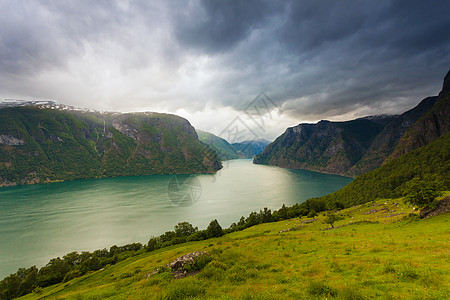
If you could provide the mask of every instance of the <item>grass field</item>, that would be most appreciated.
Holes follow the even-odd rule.
[[[306,217],[279,222],[263,224],[217,238],[173,246],[137,256],[68,282],[42,289],[26,296],[22,299],[166,299],[200,298],[243,299],[450,299],[450,217],[448,213],[424,220],[418,219],[416,210],[406,206],[400,199],[387,199],[373,202],[343,210],[338,213],[344,218],[336,223],[335,227],[346,225],[332,230],[322,230],[330,226],[322,221],[326,218],[320,214],[315,222],[305,223]],[[214,258],[205,268],[195,275],[176,280],[167,272],[147,276],[159,267],[185,254],[196,251],[206,251]]]

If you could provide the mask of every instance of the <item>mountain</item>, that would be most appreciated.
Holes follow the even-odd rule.
[[[414,150],[398,158],[393,159],[376,169],[355,178],[356,179],[340,190],[320,198],[312,199],[307,200],[304,206],[310,208],[314,207],[314,211],[321,211],[317,207],[332,209],[332,207],[347,207],[372,201],[381,198],[394,198],[401,197],[404,185],[410,180],[415,177],[420,177],[424,181],[439,181],[442,186],[442,190],[450,190],[450,132],[448,132],[427,145]]]
[[[38,183],[96,177],[182,173],[211,173],[221,169],[221,164],[216,155],[210,153],[209,148],[200,142],[194,129],[188,121],[175,115],[155,113],[106,113],[76,109],[67,106],[51,103],[43,105],[4,106],[0,111],[0,186]]]
[[[197,133],[200,141],[208,145],[217,152],[217,153],[222,160],[226,160],[242,158],[252,158],[256,155],[262,152],[267,145],[270,144],[270,141],[263,139],[254,140],[250,141],[246,141],[239,143],[235,143],[231,144],[226,140],[215,135],[211,133],[198,130],[197,129]]]
[[[316,124],[300,124],[287,130],[254,159],[255,164],[266,164],[289,168],[298,168],[349,176],[356,176],[375,169],[384,163],[430,143],[450,130],[450,70],[444,80],[443,88],[438,96],[429,97],[424,99],[414,108],[400,115],[392,116],[383,115],[367,117],[345,122],[337,122],[321,121]]]
[[[353,176],[362,174],[372,170],[382,165],[382,164],[389,155],[393,153],[396,147],[404,133],[409,128],[436,103],[437,97],[428,97],[420,102],[416,107],[400,115],[392,117],[389,123],[387,123],[381,132],[376,137],[362,158],[357,163],[344,173],[344,175]]]
[[[200,141],[206,144],[216,151],[219,156],[220,160],[225,160],[238,159],[239,155],[230,143],[224,139],[217,136],[211,133],[199,130],[196,130],[198,137]]]
[[[246,141],[239,143],[233,143],[232,145],[235,150],[238,154],[240,159],[241,158],[252,158],[261,153],[270,143],[270,141],[263,139],[257,139],[259,140]]]
[[[428,144],[443,135],[450,131],[450,69],[444,79],[443,87],[436,100],[436,104],[413,125],[408,129],[399,142],[395,150],[389,158],[390,159],[396,158],[413,150]]]
[[[294,168],[307,169],[322,172],[338,174],[342,174],[347,171],[360,160],[375,138],[383,129],[384,126],[377,121],[369,119],[359,119],[351,121],[341,122],[320,121],[316,124],[300,124],[294,127],[289,128],[260,154],[255,157],[254,163],[274,165],[287,168]]]

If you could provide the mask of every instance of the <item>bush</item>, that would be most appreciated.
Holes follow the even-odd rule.
[[[193,272],[202,270],[204,268],[211,262],[212,258],[211,256],[207,255],[201,255],[196,257],[195,257],[193,262],[189,264],[185,264],[183,268],[185,271],[189,272]]]
[[[337,296],[337,291],[329,286],[322,282],[316,281],[312,281],[309,285],[307,291],[310,295],[317,296],[326,296],[333,297]]]
[[[33,291],[33,293],[40,295],[43,293],[43,289],[41,287],[37,286]]]

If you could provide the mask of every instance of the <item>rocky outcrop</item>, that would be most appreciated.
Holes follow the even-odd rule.
[[[12,146],[24,145],[25,143],[25,141],[23,139],[17,138],[11,135],[0,135],[0,144]]]
[[[194,270],[191,272],[187,271],[193,269],[193,266],[196,259],[202,256],[209,256],[209,254],[205,251],[201,252],[195,252],[187,254],[177,258],[168,264],[167,264],[161,268],[159,268],[151,273],[152,274],[147,274],[147,278],[152,275],[154,275],[165,270],[169,270],[171,272],[175,279],[180,279],[197,272],[200,270]]]
[[[450,196],[447,196],[447,197],[437,202],[437,204],[435,208],[434,209],[430,208],[425,208],[420,211],[420,217],[424,219],[425,219],[441,214],[450,212]]]

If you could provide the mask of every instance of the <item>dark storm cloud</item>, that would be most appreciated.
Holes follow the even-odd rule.
[[[201,110],[207,105],[227,106],[240,110],[263,90],[282,108],[284,114],[296,120],[312,120],[387,112],[398,113],[410,108],[426,96],[438,93],[444,76],[450,67],[450,1],[360,1],[356,0],[326,1],[126,1],[16,1],[0,0],[0,9],[5,12],[0,21],[0,89],[2,98],[10,94],[51,98],[56,97],[71,104],[87,105],[76,99],[95,97],[95,103],[101,108],[138,110],[160,104],[173,111],[181,107],[192,111]]]
[[[234,0],[230,1],[212,0],[202,0],[198,5],[193,5],[187,13],[182,11],[177,14],[175,29],[175,33],[177,37],[181,42],[189,47],[196,48],[207,53],[222,52],[227,51],[249,35],[251,31],[263,27],[267,19],[272,15],[276,14],[282,7],[276,5],[275,2],[267,1],[250,0],[244,1]]]
[[[372,107],[374,112],[385,104],[392,112],[397,109],[391,103],[398,102],[397,112],[412,106],[429,93],[437,93],[443,77],[450,66],[450,33],[449,2],[435,1],[283,1],[275,8],[265,2],[252,3],[228,1],[212,2],[204,1],[201,17],[191,14],[186,26],[177,25],[177,33],[180,42],[187,48],[202,49],[219,55],[225,51],[231,51],[223,58],[223,66],[242,70],[242,75],[238,74],[222,82],[229,94],[233,94],[233,87],[250,92],[259,89],[269,90],[271,94],[287,111],[299,116],[309,115],[330,117],[347,112],[353,108],[367,106],[367,112]],[[254,32],[260,32],[260,36],[254,39],[250,38]],[[239,101],[231,101],[236,108],[241,107]],[[237,49],[231,48],[247,43]]]

